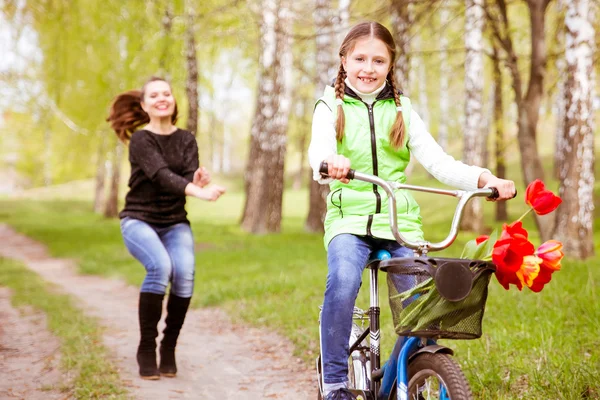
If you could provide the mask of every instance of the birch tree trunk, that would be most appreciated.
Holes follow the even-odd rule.
[[[222,162],[222,172],[227,173],[231,172],[231,162],[232,144],[231,133],[232,127],[226,122],[228,121],[223,121],[223,144],[222,151],[223,149]]]
[[[335,36],[333,27],[331,21],[331,0],[316,0],[314,15],[314,20],[316,32],[316,67],[317,81],[315,97],[318,98],[322,96],[324,88],[331,83],[335,75],[334,40]],[[320,184],[313,179],[313,170],[309,169],[310,194],[309,195],[309,211],[305,224],[305,229],[309,232],[323,232],[324,228],[323,223],[326,212],[326,198],[329,192],[329,186]]]
[[[392,32],[396,46],[397,56],[395,64],[395,75],[396,81],[400,89],[404,91],[409,88],[410,56],[410,36],[411,16],[409,6],[409,0],[392,0],[390,9],[391,13]]]
[[[217,111],[213,110],[210,114],[209,123],[210,130],[208,135],[209,139],[210,155],[211,170],[216,173],[220,172],[221,166],[221,157],[222,153],[220,149],[220,141],[218,127],[219,122],[217,116]],[[216,95],[213,93],[212,99],[215,106],[215,108],[217,104]]]
[[[567,145],[561,142],[564,140],[565,125],[565,117],[566,103],[565,99],[566,93],[566,70],[565,59],[562,57],[557,57],[555,64],[556,66],[558,79],[557,86],[557,91],[554,105],[556,122],[554,159],[553,168],[553,175],[555,179],[560,179],[560,167],[564,162],[564,154],[561,150]],[[558,47],[563,48],[566,34],[564,27],[558,26],[559,32],[556,38],[558,42]],[[564,0],[559,0],[556,4],[556,11],[562,12],[564,5]]]
[[[340,44],[342,43],[350,27],[349,25],[351,0],[338,0],[338,15],[337,19],[334,19],[336,23],[335,29],[338,31],[336,43]],[[331,10],[331,0],[326,3],[329,3],[328,9]],[[336,35],[332,33],[334,39]]]
[[[186,28],[185,37],[186,59],[187,74],[186,87],[186,93],[189,107],[188,114],[187,124],[186,128],[195,136],[197,135],[198,121],[198,107],[199,103],[198,92],[198,66],[194,31],[195,17],[195,13],[191,1],[187,0],[185,3],[186,13]]]
[[[465,31],[465,45],[466,49],[465,68],[465,115],[463,161],[467,164],[481,166],[483,147],[482,138],[483,104],[483,88],[482,84],[483,68],[482,34],[483,26],[483,17],[482,0],[466,0]],[[462,229],[481,233],[483,222],[481,199],[473,199],[466,205],[461,224]]]
[[[162,26],[161,36],[161,47],[162,45],[161,54],[159,60],[159,75],[165,79],[171,80],[170,79],[169,69],[167,65],[169,58],[169,51],[171,47],[171,34],[172,30],[173,18],[172,4],[167,3],[165,8],[165,12],[162,18],[161,22]]]
[[[101,131],[98,133],[101,135],[100,142],[98,149],[97,158],[97,168],[95,182],[94,204],[93,208],[96,213],[100,214],[104,208],[104,203],[105,197],[104,197],[106,173],[106,138],[107,132]]]
[[[284,161],[287,137],[286,136],[290,105],[290,83],[292,54],[291,49],[291,11],[288,0],[264,0],[262,6],[260,52],[260,72],[255,115],[252,123],[250,152],[246,170],[246,200],[241,225],[244,230],[255,233],[280,232],[284,178]]]
[[[503,84],[503,79],[500,62],[499,50],[494,42],[492,47],[493,53],[492,59],[493,67],[494,86],[493,95],[493,125],[495,133],[495,158],[496,162],[495,175],[500,178],[506,178],[506,141],[504,135],[504,107],[502,94]],[[508,219],[507,206],[507,201],[496,202],[496,211],[495,215],[496,221],[505,221]]]
[[[448,57],[448,36],[445,28],[447,27],[450,18],[448,10],[446,6],[442,6],[440,10],[440,21],[442,28],[440,38],[440,91],[439,95],[440,99],[440,111],[437,142],[446,151],[448,147],[448,121],[450,117],[449,108],[450,102],[449,83],[449,79],[451,72]]]
[[[427,89],[427,80],[428,82],[426,71],[425,59],[422,54],[416,54],[411,59],[411,69],[414,73],[415,79],[410,79],[413,89],[418,96],[412,96],[417,97],[419,113],[427,128],[429,131],[430,125],[430,116]],[[422,38],[420,34],[414,34],[412,41],[414,48],[419,49],[422,47],[421,42]]]
[[[51,127],[47,124],[44,128],[44,156],[43,161],[44,169],[43,167],[44,186],[51,186],[53,182],[52,154],[52,148],[53,150],[52,141],[52,131]]]
[[[116,141],[116,145],[113,151],[113,155],[111,172],[110,183],[110,190],[103,215],[108,218],[114,218],[118,216],[119,182],[120,184],[121,167],[123,155],[123,145],[120,141]]]
[[[593,231],[594,212],[594,149],[593,118],[594,68],[595,32],[593,24],[595,11],[593,0],[572,0],[567,3],[565,23],[567,33],[565,54],[566,62],[566,107],[563,139],[559,150],[564,154],[563,163],[559,166],[560,178],[559,196],[564,200],[556,214],[556,237],[564,244],[564,252],[575,258],[584,259],[594,255]]]

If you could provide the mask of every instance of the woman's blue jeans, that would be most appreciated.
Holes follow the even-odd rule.
[[[193,294],[195,266],[194,243],[191,229],[189,223],[180,223],[165,227],[158,227],[136,219],[126,217],[121,220],[121,230],[127,250],[146,268],[146,276],[141,287],[141,292],[146,292],[165,295],[167,286],[171,281],[171,288],[170,293],[183,298],[190,298]]]
[[[321,345],[324,382],[328,384],[341,383],[348,380],[348,370],[349,342],[351,330],[353,310],[361,283],[363,271],[373,251],[382,249],[389,251],[393,258],[400,257],[413,257],[413,251],[400,245],[395,241],[358,236],[350,234],[341,234],[334,237],[328,245],[328,273],[321,317]],[[398,287],[408,289],[413,286],[414,279],[403,277],[407,282],[395,282]]]

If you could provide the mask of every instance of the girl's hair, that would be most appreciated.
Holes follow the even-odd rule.
[[[126,142],[130,139],[131,135],[140,127],[148,123],[150,119],[147,113],[142,109],[141,102],[143,101],[147,85],[152,82],[159,81],[163,81],[170,85],[165,79],[158,77],[150,77],[143,86],[141,90],[132,90],[122,93],[115,97],[111,106],[107,120],[121,141]],[[175,103],[174,113],[171,117],[172,123],[175,124],[177,119],[177,104]]]
[[[341,62],[341,57],[346,57],[354,48],[358,40],[365,37],[371,37],[381,40],[387,47],[390,54],[391,62],[391,68],[386,78],[392,89],[396,106],[401,107],[399,94],[394,76],[394,65],[396,57],[396,48],[394,40],[389,30],[379,23],[375,22],[365,22],[356,25],[349,31],[342,43],[339,50],[340,64],[337,77],[334,86],[336,99],[344,100],[345,84],[346,73]],[[390,131],[390,141],[393,147],[397,149],[401,147],[404,141],[405,132],[402,111],[397,111],[396,120]],[[337,109],[336,134],[337,140],[341,142],[344,136],[345,118],[341,102],[338,102]]]

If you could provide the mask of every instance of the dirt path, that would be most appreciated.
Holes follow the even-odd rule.
[[[47,328],[45,315],[26,307],[15,309],[10,303],[11,291],[5,288],[0,288],[0,399],[47,400],[67,399],[68,395],[60,392],[56,386],[69,379],[62,374],[58,366],[60,355],[58,350],[60,344],[58,340],[50,334]]]
[[[312,372],[300,360],[293,358],[291,344],[270,331],[231,324],[226,314],[218,309],[193,309],[188,315],[178,343],[177,356],[179,373],[176,378],[148,381],[138,378],[135,354],[138,337],[137,312],[138,289],[120,281],[91,276],[79,276],[71,260],[51,258],[43,245],[17,233],[10,227],[0,224],[0,256],[19,260],[48,281],[52,282],[77,299],[87,315],[97,317],[104,328],[104,343],[111,351],[122,378],[133,397],[137,399],[285,399],[300,400],[313,398],[316,391]],[[19,379],[30,379],[32,371],[23,369],[10,372],[11,378],[15,373]],[[5,370],[0,370],[0,381],[4,380]],[[162,331],[164,324],[162,320],[158,328]]]

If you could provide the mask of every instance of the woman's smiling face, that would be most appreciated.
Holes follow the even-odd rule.
[[[164,81],[158,80],[147,83],[144,92],[144,97],[142,103],[142,107],[148,114],[151,119],[171,117],[173,115],[175,107],[175,101],[172,94],[170,85]]]
[[[382,40],[372,37],[366,37],[357,40],[353,49],[347,55],[342,57],[342,64],[349,80],[353,87],[359,91],[366,94],[370,93],[382,86],[391,68],[391,56],[386,45]]]

